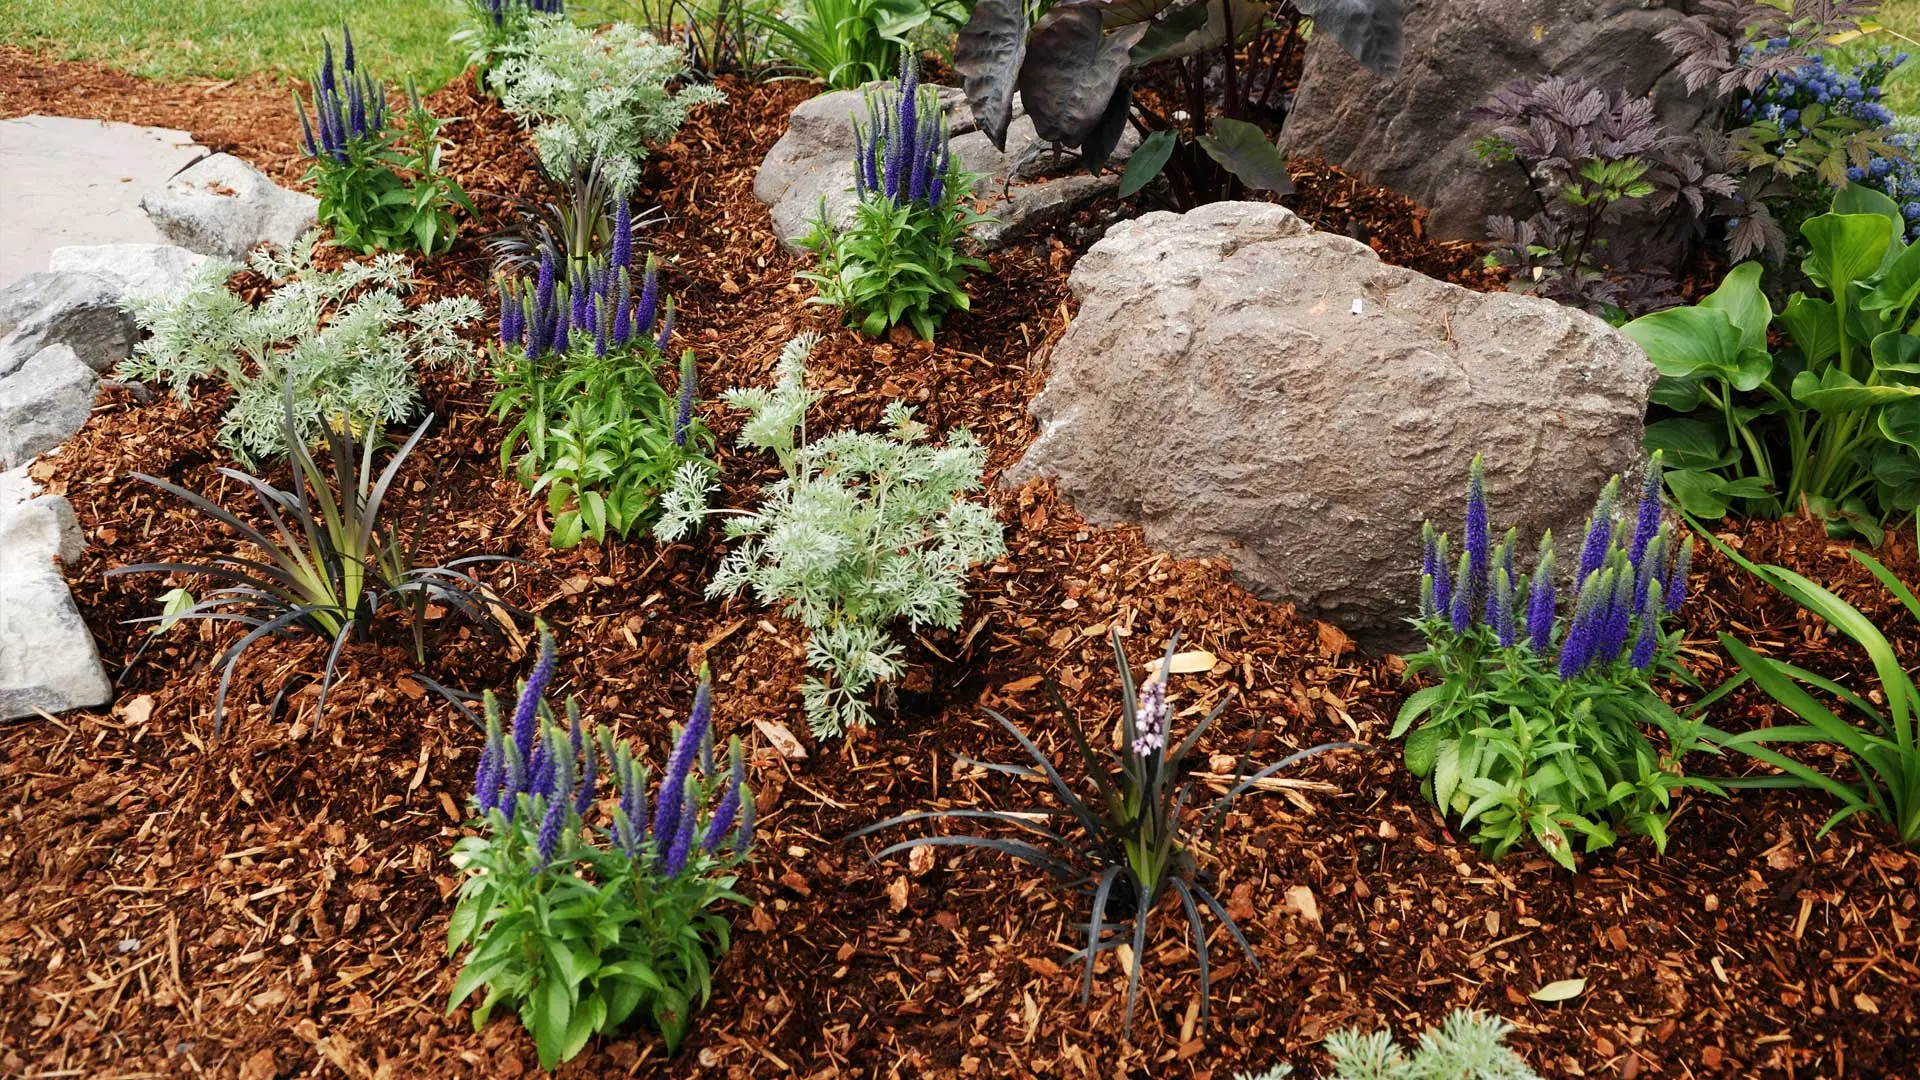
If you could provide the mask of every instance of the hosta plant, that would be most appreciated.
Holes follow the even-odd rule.
[[[506,44],[490,78],[505,108],[530,128],[540,168],[554,183],[564,183],[598,166],[614,190],[630,190],[638,177],[638,163],[652,147],[671,141],[693,106],[725,101],[724,93],[709,85],[688,85],[673,89],[669,85],[686,74],[687,60],[679,49],[661,44],[630,24],[616,23],[601,32],[575,25],[563,15],[536,14],[529,17],[527,31]]]
[[[621,201],[610,253],[571,273],[557,265],[551,252],[543,253],[535,280],[505,279],[500,283],[501,319],[491,414],[511,426],[501,444],[500,461],[533,493],[545,493],[554,548],[571,548],[587,537],[597,542],[627,535],[654,517],[660,497],[684,465],[710,470],[711,437],[694,413],[697,381],[692,350],[681,355],[677,395],[667,393],[658,375],[665,364],[675,319],[671,300],[661,298],[657,265],[651,258],[636,283],[625,203]]]
[[[552,640],[543,635],[540,658],[507,722],[491,693],[485,701],[487,739],[476,774],[473,804],[481,833],[457,842],[451,858],[465,876],[448,930],[448,953],[468,950],[450,995],[448,1012],[480,993],[471,1021],[478,1031],[501,1006],[515,1009],[548,1070],[577,1055],[591,1037],[615,1031],[638,1016],[660,1033],[669,1053],[676,1051],[711,992],[713,964],[730,949],[730,921],[717,907],[748,902],[734,892],[734,870],[751,850],[754,806],[738,737],[732,738],[724,768],[713,758],[712,693],[703,677],[687,725],[678,729],[649,808],[650,769],[607,729],[583,725],[576,701],[566,701],[566,724],[558,723],[543,698],[555,668]]]
[[[858,198],[852,223],[842,231],[825,220],[824,212],[802,244],[820,258],[817,270],[798,275],[820,289],[815,301],[846,310],[849,322],[873,337],[903,322],[929,341],[948,310],[970,308],[965,282],[971,271],[987,269],[987,263],[963,253],[969,225],[980,218],[962,201],[976,179],[959,168],[950,154],[947,121],[933,88],[920,86],[916,60],[904,59],[897,84],[867,93],[865,124],[855,119],[855,175]]]
[[[871,723],[870,696],[904,674],[903,651],[890,629],[903,620],[911,632],[927,626],[958,628],[968,568],[1003,555],[1002,529],[989,505],[966,497],[981,489],[986,449],[963,429],[951,432],[941,446],[925,442],[927,430],[897,401],[885,410],[886,433],[845,431],[809,441],[804,416],[819,395],[805,387],[805,363],[818,338],[805,334],[783,349],[775,389],[732,389],[725,400],[748,413],[738,441],[742,447],[775,453],[784,475],[764,488],[758,510],[729,516],[725,533],[736,542],[706,590],[711,598],[751,591],[763,604],[776,605],[808,629],[807,662],[822,673],[803,685],[806,715],[816,737],[832,737]],[[688,469],[656,531],[669,542],[691,531],[705,512],[704,491],[711,475]]]
[[[241,266],[210,258],[170,293],[129,296],[128,304],[147,336],[120,369],[126,379],[163,380],[186,402],[196,381],[213,376],[234,390],[233,402],[221,420],[220,443],[243,457],[265,459],[287,453],[291,442],[281,413],[284,386],[292,382],[295,414],[292,442],[306,443],[345,416],[384,425],[404,422],[419,411],[415,368],[463,360],[471,354],[457,332],[485,314],[476,299],[458,295],[407,308],[403,298],[412,285],[407,260],[391,253],[322,270],[314,261],[320,234],[314,230],[283,256],[263,249],[247,265],[272,287],[264,299],[251,303],[228,289],[227,281]]]
[[[322,432],[332,477],[308,448],[295,415],[290,382],[283,389],[283,425],[294,471],[294,485],[284,489],[237,469],[221,468],[220,474],[254,496],[258,516],[247,519],[169,481],[137,472],[135,478],[178,498],[245,541],[239,552],[206,552],[199,560],[139,564],[109,570],[109,575],[155,573],[204,578],[220,586],[183,609],[174,604],[159,618],[164,626],[184,619],[241,624],[246,631],[214,661],[222,673],[214,711],[216,737],[223,726],[225,702],[236,663],[250,647],[266,638],[312,633],[331,643],[322,671],[315,714],[322,715],[342,650],[350,640],[374,638],[387,622],[403,625],[414,663],[424,665],[428,657],[429,606],[444,608],[484,633],[498,633],[500,619],[519,613],[468,572],[474,565],[510,561],[501,556],[472,556],[437,565],[419,565],[417,525],[412,534],[383,511],[402,468],[432,423],[429,416],[376,472],[376,454],[388,445],[377,422],[351,416]]]
[[[439,171],[440,121],[427,110],[413,84],[407,84],[409,106],[403,123],[396,125],[388,113],[385,87],[357,65],[351,35],[343,25],[344,61],[337,74],[330,42],[326,42],[322,65],[310,84],[312,119],[296,92],[294,101],[302,127],[302,149],[312,162],[307,177],[319,198],[318,221],[332,230],[334,243],[365,254],[380,249],[437,253],[451,247],[456,235],[455,206],[476,213],[462,189]]]
[[[1720,633],[1720,641],[1741,672],[1700,705],[1702,710],[1749,680],[1798,721],[1715,738],[1725,748],[1743,752],[1780,770],[1776,775],[1727,781],[1729,787],[1802,786],[1824,791],[1843,805],[1822,827],[1822,834],[1847,818],[1864,812],[1889,824],[1903,844],[1920,851],[1920,689],[1885,633],[1871,619],[1827,589],[1784,567],[1754,564],[1716,539],[1714,544],[1721,553],[1852,640],[1869,657],[1877,683],[1863,693],[1785,661],[1762,656],[1729,633]],[[1858,782],[1828,775],[1773,748],[1778,744],[1827,743],[1843,752]],[[1915,621],[1920,623],[1920,598],[1884,564],[1864,551],[1849,552],[1881,582]]]
[[[1083,963],[1083,1002],[1090,999],[1097,954],[1126,945],[1131,947],[1125,1019],[1129,1027],[1146,951],[1148,927],[1163,898],[1177,897],[1198,962],[1201,1017],[1207,1017],[1210,985],[1210,936],[1200,910],[1209,910],[1257,970],[1260,962],[1240,930],[1209,887],[1214,877],[1198,867],[1192,838],[1220,819],[1236,800],[1281,770],[1320,753],[1357,744],[1331,743],[1311,747],[1255,771],[1244,764],[1224,795],[1203,806],[1197,803],[1191,758],[1200,739],[1234,699],[1227,697],[1175,744],[1167,685],[1178,643],[1177,634],[1144,685],[1137,687],[1117,629],[1110,634],[1120,681],[1121,705],[1116,728],[1087,724],[1052,690],[1056,707],[1066,716],[1092,795],[1084,798],[1025,733],[1000,713],[988,712],[1025,750],[1033,765],[1007,765],[960,757],[961,763],[1049,785],[1061,806],[1013,811],[941,810],[907,813],[856,831],[849,840],[911,823],[986,821],[1015,830],[1006,835],[929,835],[895,843],[872,856],[875,861],[919,846],[985,849],[1020,860],[1091,896],[1085,946],[1073,958]]]
[[[1920,507],[1920,339],[1914,306],[1920,297],[1920,244],[1908,244],[1902,209],[1878,191],[1852,184],[1834,196],[1831,212],[1809,219],[1800,227],[1809,249],[1800,269],[1824,295],[1793,294],[1777,314],[1761,289],[1761,265],[1745,262],[1729,272],[1720,287],[1698,304],[1644,315],[1622,329],[1642,347],[1661,375],[1652,400],[1671,414],[1648,425],[1644,441],[1672,464],[1667,481],[1683,509],[1705,518],[1720,518],[1732,510],[1775,517],[1810,510],[1838,531],[1853,531],[1878,543],[1883,520]],[[1772,329],[1782,331],[1778,348],[1771,344]]]
[[[1439,1027],[1423,1033],[1416,1048],[1409,1054],[1396,1044],[1387,1030],[1364,1033],[1354,1028],[1329,1034],[1324,1046],[1332,1061],[1331,1080],[1540,1080],[1520,1056],[1504,1045],[1504,1038],[1513,1031],[1512,1026],[1497,1018],[1467,1010],[1455,1010]],[[1240,1072],[1235,1080],[1284,1080],[1295,1075],[1290,1065],[1280,1064],[1260,1073]]]
[[[1701,722],[1676,714],[1650,683],[1663,673],[1691,681],[1675,658],[1681,634],[1662,627],[1684,602],[1693,540],[1663,518],[1657,458],[1650,466],[1634,514],[1618,520],[1618,479],[1606,486],[1594,510],[1574,568],[1572,602],[1564,619],[1558,616],[1555,554],[1550,533],[1542,538],[1532,573],[1520,575],[1517,529],[1492,543],[1484,478],[1478,456],[1471,469],[1464,544],[1456,565],[1450,558],[1448,538],[1426,525],[1419,627],[1428,648],[1409,658],[1409,673],[1429,673],[1439,681],[1408,697],[1391,735],[1407,735],[1406,762],[1434,803],[1494,858],[1531,839],[1561,865],[1573,870],[1576,840],[1588,852],[1614,844],[1620,828],[1647,835],[1663,851],[1673,792],[1687,787],[1721,794],[1714,783],[1684,774],[1680,764],[1691,751],[1709,749]]]

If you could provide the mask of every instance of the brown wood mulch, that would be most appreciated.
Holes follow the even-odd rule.
[[[975,575],[962,629],[918,636],[899,716],[842,743],[815,745],[798,713],[802,634],[754,604],[701,598],[724,545],[712,533],[664,550],[648,540],[549,552],[536,503],[496,471],[485,378],[439,371],[425,388],[439,421],[416,457],[410,495],[436,498],[425,541],[431,555],[508,554],[528,561],[489,580],[556,628],[563,653],[559,691],[657,754],[705,659],[716,674],[720,732],[745,738],[765,815],[736,940],[690,1043],[670,1062],[643,1032],[596,1043],[560,1075],[709,1077],[1228,1076],[1284,1059],[1314,1065],[1323,1035],[1347,1024],[1417,1031],[1462,1005],[1500,1013],[1518,1026],[1512,1042],[1547,1076],[1912,1076],[1920,1066],[1920,859],[1864,819],[1815,836],[1832,807],[1795,792],[1681,799],[1664,857],[1636,838],[1568,875],[1531,853],[1489,864],[1437,819],[1385,738],[1403,686],[1397,660],[1362,657],[1339,632],[1247,596],[1219,563],[1167,558],[1129,529],[1090,528],[1044,486],[996,494],[1010,554]],[[0,726],[0,1073],[30,1077],[514,1077],[537,1071],[529,1038],[506,1017],[478,1033],[444,1002],[456,968],[442,947],[478,733],[406,675],[406,654],[391,643],[350,647],[325,717],[313,716],[317,645],[275,642],[240,665],[224,740],[212,740],[213,659],[229,637],[185,628],[156,639],[124,621],[153,612],[160,581],[102,577],[106,569],[220,542],[176,504],[126,477],[135,468],[223,493],[212,435],[221,395],[143,405],[111,389],[80,436],[38,471],[72,500],[93,545],[69,576],[120,690],[114,709]],[[1199,840],[1198,858],[1262,959],[1256,971],[1216,932],[1212,1029],[1198,1025],[1193,954],[1171,913],[1155,924],[1140,1016],[1121,1030],[1123,971],[1104,957],[1090,1007],[1067,960],[1086,901],[977,854],[871,864],[846,833],[884,816],[935,805],[1023,805],[1036,793],[953,762],[955,752],[1011,763],[1020,752],[982,713],[1002,709],[1064,760],[1071,744],[1039,688],[1050,677],[1090,716],[1113,715],[1107,629],[1118,626],[1140,656],[1179,633],[1219,662],[1177,686],[1184,724],[1231,690],[1242,698],[1205,745],[1217,772],[1333,738],[1371,742],[1382,752],[1323,758],[1297,775],[1325,786],[1243,802],[1228,828]],[[864,341],[810,306],[750,189],[752,171],[806,86],[729,84],[730,105],[702,113],[648,166],[648,186],[673,216],[655,237],[708,390],[765,383],[780,345],[801,328],[827,331],[814,368],[823,427],[872,423],[889,399],[914,401],[936,428],[965,424],[986,441],[997,474],[1033,436],[1024,407],[1044,381],[1047,350],[1073,312],[1063,278],[1077,252],[1048,241],[1003,254],[937,344]],[[284,87],[164,85],[0,51],[0,111],[65,112],[181,125],[291,175]],[[1713,677],[1712,631],[1726,627],[1826,671],[1851,672],[1859,660],[1801,615],[1705,558],[1690,655]],[[455,83],[435,103],[455,116],[450,166],[485,207],[530,188],[523,140],[498,111]],[[1408,263],[1441,269],[1460,255],[1408,235],[1405,200],[1329,178],[1309,213],[1346,211]],[[525,651],[455,630],[439,646],[429,674],[456,687],[505,688],[529,666]],[[1737,529],[1746,549],[1872,593],[1841,551],[1802,522]],[[473,238],[422,270],[424,292],[482,288],[487,264]],[[746,506],[770,464],[726,450],[724,503]],[[1559,1005],[1529,1000],[1546,983],[1579,976],[1587,992]],[[1763,721],[1767,707],[1740,697],[1715,719],[1736,727]],[[705,405],[724,443],[737,427],[718,404]],[[1905,574],[1917,564],[1905,537],[1889,550]]]

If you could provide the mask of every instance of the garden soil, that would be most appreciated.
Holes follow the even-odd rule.
[[[1136,530],[1090,528],[1045,485],[994,493],[1009,553],[974,574],[961,628],[915,635],[897,710],[845,742],[815,743],[798,713],[804,634],[774,611],[702,595],[726,545],[713,531],[669,548],[644,540],[550,552],[541,504],[500,473],[486,375],[445,369],[425,380],[434,424],[406,479],[432,557],[503,554],[525,561],[487,575],[489,585],[554,628],[562,656],[557,691],[659,756],[705,662],[715,677],[719,734],[744,738],[764,814],[733,943],[688,1043],[673,1060],[644,1032],[593,1043],[560,1077],[1229,1077],[1283,1060],[1318,1067],[1323,1037],[1346,1025],[1416,1032],[1467,1006],[1509,1018],[1513,1044],[1545,1076],[1914,1077],[1920,1068],[1920,861],[1878,824],[1855,818],[1821,834],[1831,805],[1790,791],[1679,798],[1666,853],[1635,837],[1568,874],[1531,852],[1490,864],[1437,818],[1386,737],[1405,688],[1399,659],[1362,656],[1341,632],[1245,594],[1219,562],[1179,561],[1146,548]],[[149,633],[161,581],[106,570],[231,542],[128,474],[137,469],[231,499],[213,436],[224,395],[145,402],[109,388],[84,432],[35,474],[72,501],[93,546],[68,575],[120,691],[112,709],[0,725],[0,1074],[25,1077],[502,1078],[537,1073],[531,1041],[509,1017],[477,1031],[445,1000],[457,968],[444,943],[480,732],[415,678],[397,641],[348,647],[325,716],[313,715],[322,650],[310,640],[254,648],[238,668],[224,735],[213,736],[214,659],[232,636],[206,627]],[[713,398],[724,388],[768,384],[780,345],[806,328],[826,333],[809,377],[825,392],[813,429],[873,425],[889,400],[912,402],[937,430],[966,425],[986,442],[997,475],[1033,437],[1025,406],[1045,382],[1048,350],[1074,313],[1064,278],[1080,248],[1052,238],[1004,253],[936,343],[864,340],[812,305],[750,191],[753,170],[807,86],[727,84],[729,105],[701,111],[647,166],[646,189],[670,214],[650,236],[702,367],[703,415],[722,437],[723,506],[747,506],[774,466],[729,444],[738,424]],[[1215,662],[1173,687],[1179,725],[1234,697],[1202,749],[1213,777],[1331,739],[1379,748],[1321,756],[1292,775],[1295,785],[1238,804],[1225,828],[1199,839],[1196,858],[1261,959],[1256,968],[1215,931],[1211,1025],[1200,1023],[1194,952],[1173,909],[1154,922],[1138,1016],[1123,1026],[1124,968],[1103,956],[1086,1006],[1073,954],[1088,901],[983,853],[869,861],[886,839],[845,842],[848,832],[892,814],[937,807],[1025,807],[1045,797],[1038,787],[955,762],[956,753],[1012,764],[1022,753],[985,712],[1002,710],[1064,762],[1072,745],[1044,682],[1099,724],[1114,717],[1113,628],[1138,664],[1176,633]],[[55,113],[182,127],[292,183],[299,178],[286,85],[269,80],[164,84],[0,48],[0,114]],[[535,187],[523,134],[467,81],[437,93],[453,170],[489,218],[419,273],[417,296],[486,291],[489,260],[475,238]],[[1862,660],[1842,638],[1705,556],[1684,655],[1707,686],[1726,677],[1719,630],[1839,677],[1861,674]],[[1301,169],[1300,212],[1423,271],[1482,286],[1476,251],[1426,241],[1406,201],[1324,169]],[[1831,583],[1894,627],[1906,662],[1920,664],[1920,637],[1838,544],[1804,521],[1729,530],[1728,541]],[[507,690],[532,664],[524,625],[502,644],[448,621],[428,674],[450,687]],[[1712,719],[1736,730],[1768,721],[1768,706],[1736,694]],[[1090,209],[1064,236],[1093,236],[1118,206]],[[1578,996],[1548,1003],[1533,993],[1564,979],[1585,980]],[[1910,580],[1918,562],[1909,536],[1887,554]],[[1693,770],[1736,775],[1744,763],[1704,757]]]

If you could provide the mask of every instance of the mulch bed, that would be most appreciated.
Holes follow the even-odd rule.
[[[496,471],[486,378],[440,371],[425,382],[438,421],[416,458],[409,498],[437,497],[425,540],[431,556],[495,553],[528,561],[489,580],[556,629],[563,659],[558,690],[657,755],[705,660],[715,673],[720,735],[742,735],[765,814],[736,940],[688,1046],[672,1061],[644,1034],[594,1044],[560,1076],[1227,1076],[1286,1058],[1310,1066],[1324,1034],[1348,1024],[1418,1030],[1467,1005],[1514,1021],[1514,1043],[1547,1076],[1912,1076],[1920,1065],[1920,859],[1863,819],[1815,837],[1831,806],[1794,792],[1682,801],[1664,857],[1636,838],[1567,875],[1533,854],[1488,864],[1438,820],[1385,737],[1402,694],[1398,660],[1361,656],[1338,631],[1246,595],[1219,562],[1178,561],[1146,548],[1136,530],[1091,528],[1045,486],[995,492],[1010,554],[975,574],[962,629],[919,636],[899,715],[842,743],[814,745],[798,712],[803,634],[755,604],[701,598],[724,545],[712,532],[666,549],[646,540],[549,552],[536,502]],[[120,690],[114,709],[0,726],[0,1073],[36,1077],[513,1077],[537,1071],[530,1039],[508,1018],[478,1033],[444,1002],[456,968],[442,947],[479,733],[409,677],[403,649],[351,646],[324,717],[312,715],[320,648],[297,641],[254,650],[237,674],[224,739],[212,739],[213,659],[227,637],[185,628],[155,640],[124,620],[154,613],[159,581],[102,576],[108,568],[207,547],[204,524],[126,475],[136,469],[216,491],[218,394],[147,404],[110,389],[84,432],[39,471],[72,501],[94,545],[68,575]],[[953,762],[955,752],[1011,763],[1020,751],[982,712],[1001,709],[1065,761],[1071,744],[1039,687],[1049,677],[1089,716],[1111,717],[1114,693],[1105,633],[1117,625],[1138,657],[1178,633],[1219,662],[1176,685],[1176,707],[1203,709],[1231,690],[1241,696],[1205,746],[1219,770],[1335,738],[1371,742],[1381,753],[1325,756],[1297,775],[1326,787],[1247,801],[1197,855],[1262,960],[1256,971],[1216,934],[1212,1029],[1199,1028],[1193,956],[1176,917],[1157,922],[1133,1030],[1121,1030],[1124,972],[1104,957],[1090,1007],[1067,960],[1085,904],[1021,869],[974,855],[872,864],[844,835],[883,816],[936,805],[1024,805],[1035,793]],[[1064,278],[1078,252],[1051,240],[1002,254],[937,343],[865,341],[810,305],[750,188],[753,169],[808,87],[728,85],[730,105],[701,113],[647,167],[647,185],[672,216],[654,236],[708,391],[766,383],[780,345],[801,328],[826,332],[810,376],[826,392],[816,429],[871,424],[894,398],[916,403],[935,428],[967,425],[987,443],[997,475],[1033,437],[1025,406],[1045,381],[1047,351],[1073,313]],[[284,86],[160,84],[0,49],[0,113],[59,112],[180,125],[287,178],[296,172]],[[1720,628],[1839,675],[1859,659],[1787,605],[1705,556],[1691,630],[1703,680],[1724,675],[1709,645]],[[1404,201],[1325,171],[1302,171],[1309,216],[1385,244],[1389,257],[1478,284],[1464,251],[1421,240]],[[523,140],[500,112],[459,82],[436,96],[454,144],[448,165],[489,212],[532,190]],[[1806,522],[1741,527],[1748,552],[1798,567],[1898,622],[1853,563]],[[439,647],[429,674],[457,687],[506,689],[531,663],[525,652],[455,630]],[[488,264],[471,231],[452,254],[420,268],[423,294],[483,288]],[[724,504],[748,506],[770,463],[724,449]],[[1587,993],[1561,1005],[1528,1000],[1546,982],[1584,976]],[[1739,696],[1714,720],[1735,728],[1763,721],[1767,706]],[[702,411],[727,445],[738,424],[711,403]],[[1903,536],[1888,555],[1911,575],[1916,552]],[[1920,635],[1898,638],[1920,664]]]

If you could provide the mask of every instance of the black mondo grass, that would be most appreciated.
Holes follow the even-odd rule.
[[[1180,839],[1187,816],[1198,814],[1191,828],[1197,832],[1219,823],[1234,801],[1283,769],[1333,749],[1365,749],[1360,743],[1332,742],[1310,747],[1250,773],[1242,769],[1228,791],[1201,810],[1189,806],[1194,783],[1186,775],[1188,758],[1201,737],[1236,698],[1230,691],[1173,750],[1168,748],[1170,710],[1165,690],[1179,642],[1177,633],[1144,688],[1136,685],[1118,633],[1110,634],[1123,695],[1116,750],[1097,749],[1082,721],[1051,682],[1047,688],[1057,710],[1065,716],[1096,797],[1083,798],[1035,743],[1003,714],[986,710],[1020,745],[1034,765],[1012,765],[956,756],[960,763],[1025,780],[1047,782],[1061,805],[1010,810],[957,809],[909,812],[852,832],[849,841],[898,826],[927,821],[983,821],[1018,829],[1024,836],[934,835],[899,841],[872,855],[870,863],[919,847],[975,848],[1005,855],[1039,868],[1066,886],[1091,896],[1085,946],[1069,959],[1083,963],[1082,1004],[1091,1001],[1096,956],[1125,944],[1131,946],[1124,1022],[1129,1031],[1143,966],[1149,919],[1169,889],[1178,896],[1197,961],[1202,1023],[1209,1017],[1210,953],[1202,908],[1211,913],[1258,972],[1259,959]]]
[[[214,738],[223,733],[225,701],[238,659],[259,640],[306,631],[330,642],[314,713],[321,716],[346,642],[370,636],[386,609],[405,613],[414,663],[425,665],[428,604],[440,604],[491,634],[501,631],[496,619],[524,615],[464,569],[478,564],[517,561],[505,556],[471,556],[432,566],[414,566],[425,510],[418,514],[410,537],[382,519],[382,507],[401,469],[434,421],[429,414],[376,474],[375,453],[387,441],[376,424],[366,423],[364,435],[355,434],[353,421],[322,425],[333,477],[316,460],[297,427],[290,384],[285,398],[285,421],[295,480],[286,490],[234,467],[217,471],[252,493],[267,526],[259,529],[203,496],[158,477],[134,472],[134,478],[177,497],[189,506],[234,531],[261,553],[259,559],[218,552],[201,553],[196,561],[146,563],[110,569],[107,576],[141,573],[197,575],[221,586],[185,610],[133,622],[191,619],[242,623],[248,630],[214,661],[223,670],[214,708]]]

